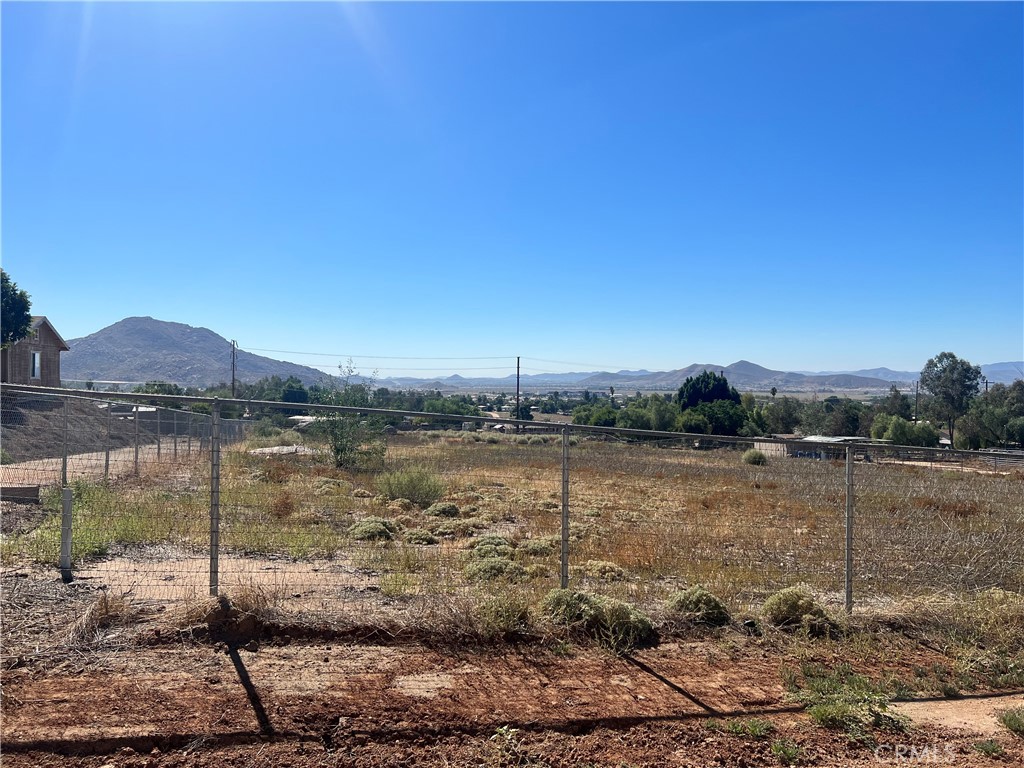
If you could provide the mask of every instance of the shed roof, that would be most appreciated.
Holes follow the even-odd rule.
[[[31,330],[37,330],[45,324],[59,341],[62,351],[70,351],[70,348],[51,322],[44,316],[31,316]]]

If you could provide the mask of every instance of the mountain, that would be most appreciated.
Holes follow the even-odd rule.
[[[186,386],[203,386],[230,381],[231,342],[208,329],[143,317],[126,318],[91,335],[69,341],[70,351],[61,355],[62,378],[66,381],[98,381],[137,382],[163,380]],[[679,388],[687,377],[699,375],[703,371],[722,372],[738,390],[764,392],[774,387],[782,392],[885,391],[895,382],[906,389],[920,374],[880,368],[851,371],[813,372],[789,372],[773,370],[742,359],[729,365],[695,364],[670,371],[633,370],[524,374],[519,378],[522,391],[583,390],[602,391],[614,386],[618,392],[647,391],[671,391]],[[444,378],[395,377],[378,380],[375,384],[391,388],[452,391],[461,390],[515,390],[517,377],[466,377],[456,373]],[[333,377],[314,368],[281,361],[237,350],[237,379],[249,383],[267,376],[296,377],[305,384],[330,381]],[[1009,383],[1022,376],[1024,362],[1004,362],[980,366],[990,383]]]
[[[883,367],[852,371],[810,372],[801,370],[802,374],[812,376],[828,376],[844,374],[881,379],[892,382],[908,385],[920,378],[920,371],[897,371]],[[987,378],[990,384],[996,383],[1009,384],[1018,379],[1024,379],[1024,361],[1013,361],[980,365],[983,376]]]
[[[740,390],[767,391],[773,387],[785,391],[819,391],[835,389],[888,389],[890,382],[877,378],[844,374],[809,375],[772,370],[747,361],[741,360],[729,365],[709,364],[697,364],[667,372],[646,373],[639,375],[602,372],[594,374],[580,381],[578,387],[593,389],[606,389],[612,385],[621,391],[636,389],[647,390],[670,390],[679,388],[685,379],[707,371],[724,374],[731,384]]]
[[[139,382],[162,380],[185,386],[202,386],[231,381],[231,343],[211,330],[178,323],[156,320],[150,317],[129,317],[86,337],[69,340],[70,351],[62,354],[61,374],[64,381],[88,381]],[[243,382],[253,382],[264,377],[276,375],[282,378],[295,376],[305,384],[328,381],[331,376],[314,368],[275,360],[239,350],[236,359],[236,379]]]

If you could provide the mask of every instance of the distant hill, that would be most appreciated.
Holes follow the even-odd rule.
[[[230,381],[231,342],[208,329],[143,317],[127,318],[91,335],[68,341],[72,351],[62,354],[62,376],[63,380],[137,382],[164,380],[184,386],[204,386]],[[672,390],[678,389],[686,378],[705,371],[723,372],[731,384],[741,391],[767,392],[773,387],[783,392],[886,391],[894,382],[906,390],[919,373],[878,368],[856,371],[820,372],[789,372],[773,370],[742,359],[729,365],[695,364],[670,371],[622,370],[615,372],[583,372],[522,374],[520,384],[523,391],[552,390],[605,390],[614,386],[618,392]],[[503,377],[466,377],[456,374],[443,378],[396,377],[377,380],[377,385],[395,388],[450,391],[463,390],[514,390],[517,382],[514,374]],[[239,350],[237,354],[237,379],[249,383],[268,376],[296,377],[306,384],[331,381],[331,376],[314,368],[276,360]],[[1009,383],[1022,376],[1024,362],[1006,362],[980,366],[990,383]]]
[[[825,372],[815,373],[804,371],[800,373],[813,376],[848,374],[858,376],[878,378],[893,382],[908,384],[918,380],[920,376],[920,371],[897,371],[882,367],[878,368],[849,371]],[[1024,379],[1024,361],[1013,361],[979,365],[983,374],[988,380],[990,384],[996,383],[1009,384],[1018,379]]]
[[[137,382],[161,380],[184,386],[204,386],[231,381],[231,343],[211,330],[147,317],[129,317],[86,337],[68,340],[70,351],[63,354],[61,360],[62,380]],[[261,378],[276,375],[284,379],[294,375],[306,385],[331,379],[329,375],[314,368],[275,360],[239,350],[237,354],[236,377],[240,382],[253,382]]]

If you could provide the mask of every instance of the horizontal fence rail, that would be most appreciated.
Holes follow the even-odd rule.
[[[777,589],[802,584],[836,609],[871,608],[914,596],[1024,588],[1024,476],[1013,455],[902,447],[865,442],[822,442],[683,434],[471,416],[281,402],[99,393],[5,386],[2,391],[4,525],[0,553],[5,573],[59,572],[63,579],[86,579],[139,600],[171,603],[227,593],[314,617],[350,616],[400,618],[462,604],[485,606],[498,595],[536,603],[554,587],[571,587],[626,600],[656,612],[675,591],[700,583],[740,611],[756,605]],[[223,418],[227,409],[244,412],[245,419]]]

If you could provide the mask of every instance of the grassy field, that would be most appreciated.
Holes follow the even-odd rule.
[[[283,593],[316,592],[325,610],[359,587],[391,600],[442,594],[480,596],[511,588],[533,603],[558,583],[561,530],[561,444],[559,436],[486,435],[437,431],[390,437],[384,465],[368,472],[337,469],[318,445],[309,453],[263,454],[252,451],[303,440],[293,432],[250,441],[224,452],[221,483],[221,553],[234,564],[252,561],[252,567],[224,566],[222,583],[240,583],[273,560],[269,585]],[[570,584],[652,609],[677,589],[702,584],[737,610],[747,610],[781,587],[805,584],[828,605],[841,606],[844,582],[845,474],[842,462],[773,457],[764,467],[743,463],[740,449],[699,450],[598,440],[575,441],[570,450]],[[991,587],[1019,591],[1024,587],[1024,475],[972,473],[877,462],[855,464],[854,592],[859,606],[881,606],[894,599],[926,595],[968,595]],[[209,547],[209,465],[183,456],[178,463],[148,463],[142,476],[109,483],[76,482],[73,554],[77,570],[108,558],[203,558]],[[40,526],[4,538],[0,555],[6,567],[29,561],[56,565],[59,552],[59,502],[55,493],[46,502],[52,513]]]

